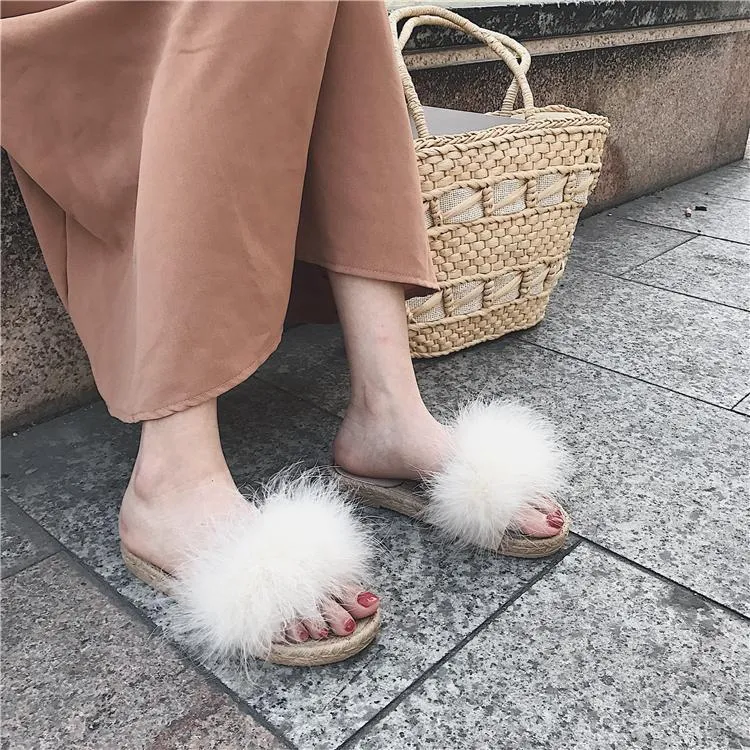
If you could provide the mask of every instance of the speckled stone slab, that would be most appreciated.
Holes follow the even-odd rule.
[[[652,750],[727,750],[750,746],[750,626],[748,622],[668,582],[663,581],[584,544],[564,559],[553,573],[536,584],[355,744],[356,750],[474,750],[481,748],[551,750],[630,750],[641,748]]]
[[[750,310],[750,246],[707,237],[697,237],[628,272],[624,277],[704,299]]]
[[[334,748],[396,696],[546,567],[550,562],[514,560],[458,549],[446,544],[424,526],[386,511],[365,511],[366,519],[381,543],[373,589],[383,597],[384,627],[374,646],[346,664],[317,669],[297,670],[257,664],[246,677],[230,669],[220,675],[232,688],[302,748]],[[165,599],[129,576],[120,562],[116,532],[116,512],[136,448],[137,430],[110,419],[101,406],[87,408],[24,432],[4,445],[4,470],[9,474],[4,491],[125,595],[160,623]],[[295,462],[325,464],[339,420],[294,397],[254,380],[232,392],[221,404],[223,444],[236,478],[246,487]]]
[[[522,334],[526,340],[706,401],[731,408],[747,391],[750,383],[750,313],[606,275],[570,268],[552,295],[545,319],[538,327]]]
[[[2,296],[0,303],[2,310],[2,427],[5,432],[93,400],[96,392],[86,355],[53,285],[6,154],[3,150],[0,154],[0,197],[2,232],[0,238],[0,272],[2,276]]]
[[[14,503],[7,498],[3,498],[1,503],[2,517],[0,549],[1,553],[1,565],[2,579],[10,576],[40,560],[49,556],[59,549],[58,543],[19,509]]]
[[[593,270],[620,275],[689,240],[693,235],[675,230],[628,220],[602,213],[587,218],[579,223],[576,229],[569,260],[570,266],[584,266]]]
[[[750,614],[750,527],[735,521],[750,505],[746,478],[750,475],[750,420],[743,416],[523,342],[516,335],[443,358],[416,362],[420,386],[428,406],[444,418],[458,405],[478,395],[515,398],[537,407],[555,421],[574,457],[576,468],[566,500],[572,513],[573,530],[704,594]],[[321,387],[315,381],[322,362],[329,362],[326,383],[345,380],[345,363],[339,360],[340,337],[335,327],[318,327],[294,330],[295,337],[268,364],[277,383],[291,389],[307,387],[306,396],[336,412],[346,404],[346,393]]]
[[[139,748],[143,750],[206,750],[277,750],[285,746],[186,663],[172,647],[151,633],[149,628],[118,608],[61,553],[3,581],[3,747],[24,750]]]
[[[715,195],[750,201],[750,176],[745,169],[734,165],[729,165],[679,184],[682,189],[701,192],[710,195]]]
[[[655,194],[642,197],[612,210],[613,215],[689,232],[737,242],[750,243],[750,208],[748,201],[714,195],[708,195],[697,190],[690,190],[677,186]],[[699,205],[706,206],[706,211],[694,210]],[[684,215],[686,207],[692,210],[691,216]]]
[[[339,325],[302,325],[285,332],[280,346],[256,373],[255,377],[268,383],[273,384],[313,403],[332,414],[343,416],[349,399],[350,381],[342,334]],[[419,369],[420,362],[415,362],[415,369]]]
[[[567,500],[572,515],[574,531],[750,616],[750,527],[735,521],[750,505],[750,421],[745,417],[564,356],[512,342],[479,347],[452,361],[443,360],[423,372],[420,382],[429,405],[437,411],[447,411],[446,406],[476,394],[513,397],[535,406],[550,417],[558,427],[576,463]]]

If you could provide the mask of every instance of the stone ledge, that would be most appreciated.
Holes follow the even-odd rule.
[[[629,46],[736,33],[750,31],[750,19],[731,20],[647,28],[631,29],[523,40],[524,45],[533,57]],[[498,59],[485,45],[468,44],[429,50],[415,49],[405,52],[404,58],[410,70],[453,66],[478,62],[493,62]]]
[[[2,197],[2,427],[3,433],[55,415],[95,398],[96,394],[91,373],[84,351],[51,281],[5,151],[1,159]]]
[[[750,19],[750,0],[717,0],[701,1],[669,0],[601,0],[597,2],[582,2],[578,0],[567,0],[500,3],[495,0],[454,1],[448,2],[423,3],[442,6],[454,10],[479,26],[503,33],[522,41],[627,30],[644,30],[679,25]],[[438,27],[420,27],[415,32],[407,49],[433,49],[474,44],[465,35]],[[387,3],[391,9],[416,4],[405,0]]]

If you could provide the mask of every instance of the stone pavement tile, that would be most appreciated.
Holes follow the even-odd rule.
[[[691,240],[671,250],[625,274],[627,278],[712,301],[750,310],[750,246],[702,236]]]
[[[419,383],[428,407],[444,418],[460,404],[480,394],[521,399],[548,414],[559,427],[574,456],[577,467],[566,502],[573,514],[573,530],[704,594],[750,614],[750,539],[747,526],[734,521],[750,504],[746,479],[750,472],[750,422],[745,417],[528,344],[518,334],[442,358],[415,362]],[[298,328],[269,363],[268,375],[285,387],[298,390],[334,412],[346,406],[346,394],[338,387],[332,390],[319,384],[318,375],[326,362],[325,384],[345,382],[346,367],[336,326]]]
[[[30,519],[10,500],[3,498],[1,505],[2,515],[1,538],[0,544],[2,567],[2,577],[5,578],[54,553],[59,547],[58,543],[41,528]]]
[[[606,213],[601,213],[581,221],[576,229],[571,251],[570,262],[571,266],[584,266],[593,270],[618,275],[622,274],[690,239],[693,235],[668,228],[651,225],[611,216]]]
[[[744,200],[750,200],[750,176],[746,169],[732,165],[728,165],[681,183],[677,187],[681,189],[700,192],[711,195],[715,195]]]
[[[474,750],[478,748],[528,748],[536,750],[611,750],[654,749],[726,750],[750,746],[750,637],[749,622],[672,584],[653,577],[584,543],[565,558],[552,573],[537,583],[351,747],[360,750]]]
[[[64,554],[58,554],[3,581],[3,614],[3,748],[45,750],[68,748],[99,750],[114,748],[161,750],[202,750],[277,749],[285,746],[191,669],[166,642],[150,633],[148,628],[122,611],[72,565]]]
[[[384,625],[376,643],[364,653],[340,665],[304,671],[262,667],[247,680],[234,673],[221,676],[231,688],[249,701],[272,723],[301,748],[335,748],[492,614],[531,578],[545,569],[549,561],[512,560],[455,548],[420,526],[386,511],[374,512],[371,521],[381,547],[373,588],[383,599]]]
[[[750,416],[750,395],[749,395],[734,407],[734,411]]]
[[[94,568],[125,595],[156,611],[164,598],[131,577],[121,563],[117,533],[117,513],[137,452],[139,427],[121,423],[109,417],[103,404],[94,404],[35,427],[3,441],[4,492],[55,537]],[[311,417],[309,404],[288,397],[257,381],[249,381],[220,400],[223,442],[234,477],[242,489],[249,490],[258,477],[266,477],[295,462],[312,465],[327,461],[336,426],[333,418],[328,422]]]
[[[750,169],[750,161],[749,157],[744,159],[733,163],[729,166],[736,168]],[[750,141],[746,153],[746,158],[750,153]]]
[[[750,313],[625,280],[578,269],[570,269],[552,295],[546,317],[542,324],[521,335],[526,340],[713,403],[731,408],[748,390],[750,382]]]
[[[301,325],[285,332],[280,346],[256,373],[256,377],[308,400],[326,411],[343,417],[348,401],[350,384],[347,361],[341,331],[339,325]],[[414,367],[418,368],[420,364],[417,360]]]
[[[517,338],[486,345],[435,362],[420,376],[420,385],[429,408],[444,414],[457,404],[478,394],[514,398],[539,408],[557,425],[576,465],[564,502],[572,514],[573,531],[745,614],[750,615],[750,527],[735,521],[750,505],[750,421],[745,417],[560,355],[520,343]]]
[[[640,198],[611,210],[613,215],[652,224],[737,242],[750,243],[750,207],[746,201],[720,196],[707,195],[698,191],[682,189],[679,185],[654,194]],[[693,211],[690,217],[685,216],[685,208],[694,209],[696,205],[706,206],[706,211]]]
[[[373,588],[382,596],[385,616],[384,629],[373,647],[347,664],[318,669],[298,670],[258,664],[246,678],[229,669],[220,676],[239,694],[302,748],[335,748],[506,601],[511,595],[544,569],[548,562],[505,559],[452,547],[415,522],[384,511],[367,510],[367,518],[381,545]],[[128,576],[120,561],[116,533],[116,510],[134,453],[136,432],[108,417],[102,407],[95,406],[33,428],[6,443],[5,450],[6,492],[116,588],[151,615],[156,622],[161,622],[164,598]],[[293,461],[325,463],[339,419],[264,383],[252,381],[231,393],[221,404],[224,445],[236,477],[250,485]]]

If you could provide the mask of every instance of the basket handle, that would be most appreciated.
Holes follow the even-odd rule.
[[[404,89],[407,106],[416,128],[419,137],[430,136],[424,115],[424,111],[403,57],[402,51],[416,27],[424,25],[441,26],[463,32],[480,40],[501,58],[513,75],[513,80],[506,93],[499,114],[506,115],[512,112],[519,90],[522,96],[524,108],[533,108],[534,104],[533,96],[526,77],[530,65],[531,57],[527,49],[517,41],[502,34],[484,29],[461,16],[444,8],[433,6],[411,6],[392,11],[389,16],[396,50],[397,65]],[[398,22],[407,19],[399,35],[397,26]]]

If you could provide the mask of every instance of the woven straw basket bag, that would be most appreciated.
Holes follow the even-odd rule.
[[[536,108],[526,77],[531,55],[520,43],[506,36],[479,27],[460,16],[437,6],[417,6],[394,10],[390,16],[406,101],[418,135],[415,140],[427,232],[440,292],[409,300],[407,304],[411,352],[414,357],[436,357],[534,325],[543,318],[549,295],[563,273],[577,219],[597,181],[608,124],[607,118],[560,106]],[[446,136],[432,136],[401,52],[416,26],[436,25],[466,32],[487,45],[508,67],[514,76],[497,114],[523,119],[524,123],[499,125],[486,130]],[[520,91],[524,108],[513,109]],[[398,23],[405,21],[399,33]]]

